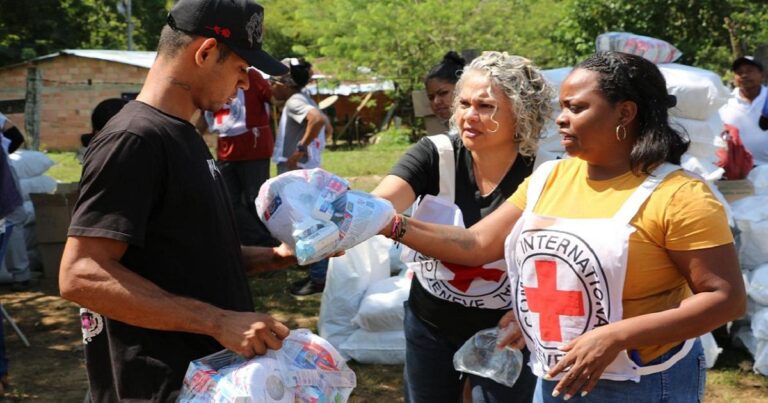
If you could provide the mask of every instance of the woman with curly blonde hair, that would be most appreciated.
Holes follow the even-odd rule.
[[[535,65],[527,59],[501,52],[485,52],[467,66],[456,85],[451,124],[457,134],[443,134],[422,139],[407,152],[373,192],[391,201],[398,211],[404,211],[419,198],[423,209],[428,202],[433,210],[439,205],[430,195],[452,202],[461,213],[465,227],[471,226],[503,204],[531,172],[541,130],[551,113],[551,102],[554,92]],[[404,327],[406,338],[405,392],[406,402],[437,402],[460,401],[463,380],[469,378],[474,402],[531,401],[535,378],[526,366],[514,387],[510,388],[485,378],[456,371],[452,363],[453,355],[464,342],[479,330],[494,327],[511,306],[510,290],[503,261],[481,267],[469,267],[440,262],[414,252],[409,266],[415,273],[406,307]]]

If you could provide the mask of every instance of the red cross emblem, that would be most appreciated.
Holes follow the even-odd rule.
[[[457,289],[465,293],[470,287],[473,281],[478,278],[481,278],[488,281],[498,282],[506,271],[491,268],[475,267],[470,267],[446,262],[442,262],[444,266],[454,273],[454,278],[447,282]]]
[[[226,116],[230,115],[230,109],[228,108],[223,108],[214,113],[215,120],[217,124],[222,124],[223,120]]]
[[[538,288],[524,287],[529,309],[539,314],[539,322],[542,341],[561,342],[562,338],[559,317],[564,316],[584,316],[584,309],[581,291],[563,291],[557,289],[557,267],[554,261],[535,261],[535,266]]]

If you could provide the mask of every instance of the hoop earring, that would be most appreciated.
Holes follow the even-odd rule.
[[[615,132],[617,141],[621,142],[625,140],[627,137],[627,132],[625,126],[621,124],[619,124],[616,128]]]

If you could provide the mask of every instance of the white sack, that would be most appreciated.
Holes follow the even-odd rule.
[[[349,338],[341,344],[340,350],[359,363],[380,364],[401,364],[405,362],[405,347],[406,345],[404,332],[401,330],[382,332],[370,332],[363,329],[359,329],[351,334]]]
[[[755,268],[752,272],[751,279],[747,288],[747,293],[753,300],[759,304],[768,306],[768,262]],[[767,334],[765,338],[768,338],[768,332]]]
[[[45,175],[40,175],[32,177],[19,179],[22,194],[27,198],[30,193],[46,193],[51,194],[55,192],[57,187],[57,183],[55,179]]]
[[[668,63],[657,66],[665,77],[668,92],[677,97],[677,105],[670,109],[670,114],[674,116],[698,120],[706,120],[718,111],[729,100],[730,92],[722,82],[720,76],[711,71],[681,64]]]
[[[764,308],[755,313],[751,319],[751,326],[753,334],[756,339],[763,339],[768,340],[768,308]]]
[[[20,179],[30,178],[44,174],[47,170],[55,164],[47,155],[41,152],[37,151],[26,150],[20,149],[9,155],[10,164],[13,166]]]
[[[738,228],[741,232],[740,236],[739,259],[743,267],[750,268],[754,268],[764,263],[768,263],[768,208],[764,208],[768,203],[768,195],[761,195],[757,196],[750,196],[734,201],[731,205],[735,221]]]
[[[752,183],[755,195],[768,195],[768,165],[760,165],[755,167],[751,170],[747,176],[747,179]]]
[[[714,366],[719,355],[723,350],[718,346],[714,337],[711,333],[706,333],[700,337],[705,356],[706,368],[711,368]]]
[[[768,376],[768,339],[758,339],[756,345],[756,352],[754,357],[755,359],[753,367],[754,372],[767,376]]]
[[[391,240],[382,236],[376,236],[346,251],[344,255],[330,259],[326,279],[325,289],[322,295],[318,326],[319,335],[327,340],[339,350],[341,345],[359,326],[352,323],[352,318],[356,315],[365,292],[371,283],[387,278],[390,272],[390,255],[389,251],[392,244]]]
[[[364,329],[373,332],[403,329],[404,311],[403,303],[408,299],[410,289],[411,279],[404,276],[396,276],[377,281],[368,288],[361,302],[359,311],[351,321]]]

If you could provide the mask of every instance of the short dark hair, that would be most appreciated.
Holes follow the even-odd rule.
[[[608,51],[595,53],[577,65],[574,69],[582,69],[596,72],[599,76],[598,87],[602,94],[612,105],[624,101],[632,101],[637,105],[638,135],[630,155],[630,165],[633,172],[648,174],[664,161],[680,165],[682,155],[687,151],[690,142],[684,134],[670,127],[668,109],[676,104],[675,97],[668,94],[664,77],[653,63],[639,56],[618,52]]]
[[[304,88],[309,82],[311,78],[312,74],[312,64],[303,58],[297,58],[297,63],[290,63],[289,68],[289,73],[292,80],[295,85],[295,88],[300,89]]]
[[[466,62],[466,60],[454,51],[449,51],[444,55],[442,61],[433,66],[427,74],[424,80],[425,85],[430,80],[435,79],[447,82],[455,85],[462,73]]]
[[[165,25],[161,32],[157,50],[158,54],[172,58],[199,36],[187,33],[177,29],[173,29],[170,25]],[[232,52],[230,48],[221,41],[217,41],[217,47],[220,51],[217,60],[220,63],[227,59]]]

